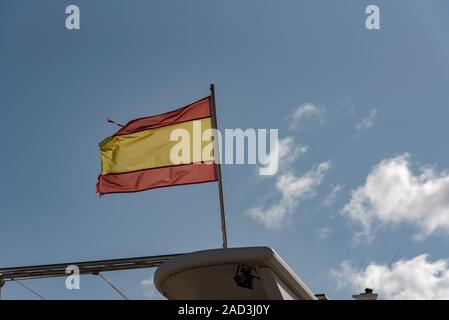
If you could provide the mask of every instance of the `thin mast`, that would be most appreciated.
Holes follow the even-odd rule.
[[[222,243],[223,248],[228,248],[225,216],[224,202],[222,180],[221,169],[221,165],[218,160],[220,159],[220,148],[219,144],[218,137],[214,137],[214,145],[215,171],[218,183],[219,198],[220,206],[221,220],[222,238],[223,244]],[[211,98],[212,125],[213,129],[218,129],[217,124],[217,120],[215,98],[215,89],[214,84],[210,84]]]

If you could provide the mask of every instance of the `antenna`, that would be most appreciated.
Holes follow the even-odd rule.
[[[390,260],[390,261],[385,267],[383,272],[376,285],[376,287],[379,287],[381,281],[387,270],[388,269],[389,269],[397,256],[399,254],[400,250],[401,249],[398,249],[391,259]]]
[[[351,266],[354,276],[355,279],[358,285],[359,291],[360,293],[361,291],[361,286],[359,278],[354,266],[353,260],[351,255],[350,250],[348,245],[346,245],[347,253]]]
[[[390,261],[385,267],[375,287],[372,288],[365,288],[365,292],[361,292],[360,294],[353,295],[352,297],[357,300],[377,300],[378,294],[374,292],[376,286],[377,288],[378,287],[387,269],[389,269],[400,251],[400,249],[398,249],[391,259]],[[347,247],[348,253],[349,256],[350,254],[349,247]],[[359,288],[360,290],[360,286],[359,284]]]

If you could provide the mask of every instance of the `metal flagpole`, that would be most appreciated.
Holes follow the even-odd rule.
[[[215,165],[215,171],[218,183],[219,199],[220,205],[221,221],[222,237],[223,245],[222,243],[223,248],[228,248],[227,237],[225,216],[224,202],[222,180],[221,169],[221,165],[218,160],[220,159],[220,151],[218,137],[214,137],[214,153],[216,162]],[[217,122],[216,108],[215,99],[215,89],[214,84],[210,84],[211,97],[211,101],[212,123],[212,129],[218,129]]]

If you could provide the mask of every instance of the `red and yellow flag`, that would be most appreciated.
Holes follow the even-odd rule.
[[[190,137],[194,136],[194,127],[199,124],[202,132],[212,128],[211,97],[207,97],[177,110],[158,115],[138,119],[130,121],[112,136],[107,138],[100,143],[101,163],[101,174],[98,179],[97,186],[97,192],[101,195],[111,193],[136,192],[161,187],[208,182],[217,180],[215,169],[213,154],[197,156],[191,154],[189,163],[176,164],[171,161],[170,152],[177,142],[170,139],[171,133],[177,129],[184,129],[190,133]],[[201,147],[208,143],[201,140]],[[190,148],[191,152],[195,148]]]

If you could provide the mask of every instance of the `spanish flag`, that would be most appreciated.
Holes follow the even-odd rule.
[[[200,137],[208,130],[212,129],[212,97],[209,96],[182,108],[162,114],[133,120],[125,125],[112,136],[105,139],[99,144],[101,157],[101,174],[98,178],[97,191],[100,195],[111,193],[137,192],[154,188],[209,182],[217,180],[216,166],[214,162],[213,150],[205,155],[196,153],[193,139],[198,138],[198,128],[200,128]],[[178,163],[172,161],[171,153],[178,143],[170,137],[177,128],[189,133],[191,143],[189,161]],[[211,141],[204,141],[200,138],[200,148],[204,148]]]

